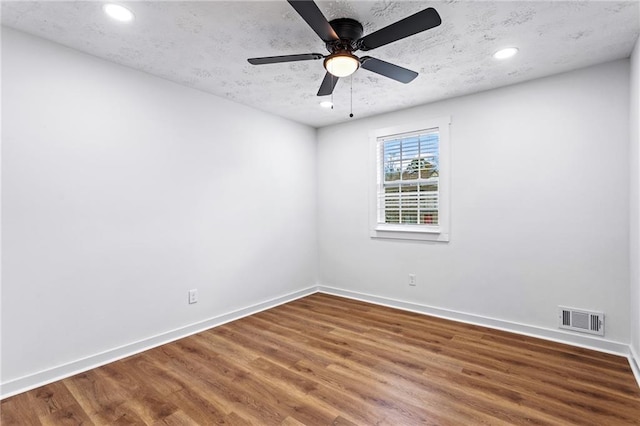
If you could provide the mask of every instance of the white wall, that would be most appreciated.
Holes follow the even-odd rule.
[[[316,270],[315,213],[315,176],[316,130],[11,30],[2,29],[2,232],[2,382],[7,382],[215,316],[315,285]],[[197,287],[200,299],[196,305],[187,305],[187,291]]]
[[[630,233],[631,299],[631,346],[637,356],[640,356],[640,236],[640,116],[640,39],[638,39],[631,57],[631,79],[630,128],[631,165],[630,206],[630,222],[631,226]],[[635,361],[640,364],[640,358]]]
[[[327,286],[548,329],[557,329],[557,305],[564,305],[606,312],[606,340],[629,344],[629,256],[628,245],[629,219],[629,61],[619,61],[495,90],[320,129],[318,135],[318,226],[320,283]],[[452,167],[451,241],[447,243],[421,243],[370,239],[368,230],[368,192],[369,186],[368,131],[446,115],[451,115]],[[417,274],[417,287],[407,286],[408,273]]]
[[[624,60],[514,86],[321,129],[317,135],[313,129],[88,56],[22,33],[2,29],[2,383],[8,382],[282,295],[319,284],[556,330],[557,304],[606,311],[608,341],[640,343],[638,263],[638,114],[632,112],[632,173],[629,179],[629,62]],[[368,130],[444,115],[452,115],[452,222],[450,243],[414,243],[368,238]],[[638,45],[632,59],[632,105],[638,109]],[[195,306],[186,303],[188,288],[199,288],[200,300]],[[417,273],[418,287],[407,286],[407,273]],[[630,267],[634,302],[628,306]],[[630,222],[633,232],[630,265],[628,239]],[[290,174],[312,178],[288,180]]]

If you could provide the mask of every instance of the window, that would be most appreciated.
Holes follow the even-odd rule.
[[[450,119],[447,117],[404,126],[377,130],[371,133],[371,143],[375,167],[375,176],[372,180],[375,184],[371,197],[371,237],[440,241],[449,241],[449,127]]]

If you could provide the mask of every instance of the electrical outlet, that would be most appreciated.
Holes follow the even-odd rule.
[[[189,290],[189,300],[188,298],[189,304],[192,304],[197,303],[198,299],[198,293],[197,289],[191,289],[193,290]]]
[[[409,274],[408,277],[408,284],[411,286],[416,286],[416,275],[414,274]]]

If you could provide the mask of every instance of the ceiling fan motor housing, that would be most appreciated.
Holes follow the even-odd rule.
[[[339,40],[327,42],[326,45],[327,49],[332,53],[343,50],[352,51],[358,50],[357,41],[361,39],[363,34],[363,26],[356,20],[348,18],[339,18],[329,22],[331,26],[339,37]]]

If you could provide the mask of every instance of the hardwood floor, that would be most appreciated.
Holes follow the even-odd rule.
[[[474,326],[462,324],[322,294],[316,294],[1,401],[1,425],[114,425],[118,424],[193,425],[227,424],[232,425],[461,425],[494,424],[617,425],[640,424],[640,391],[625,358]]]

